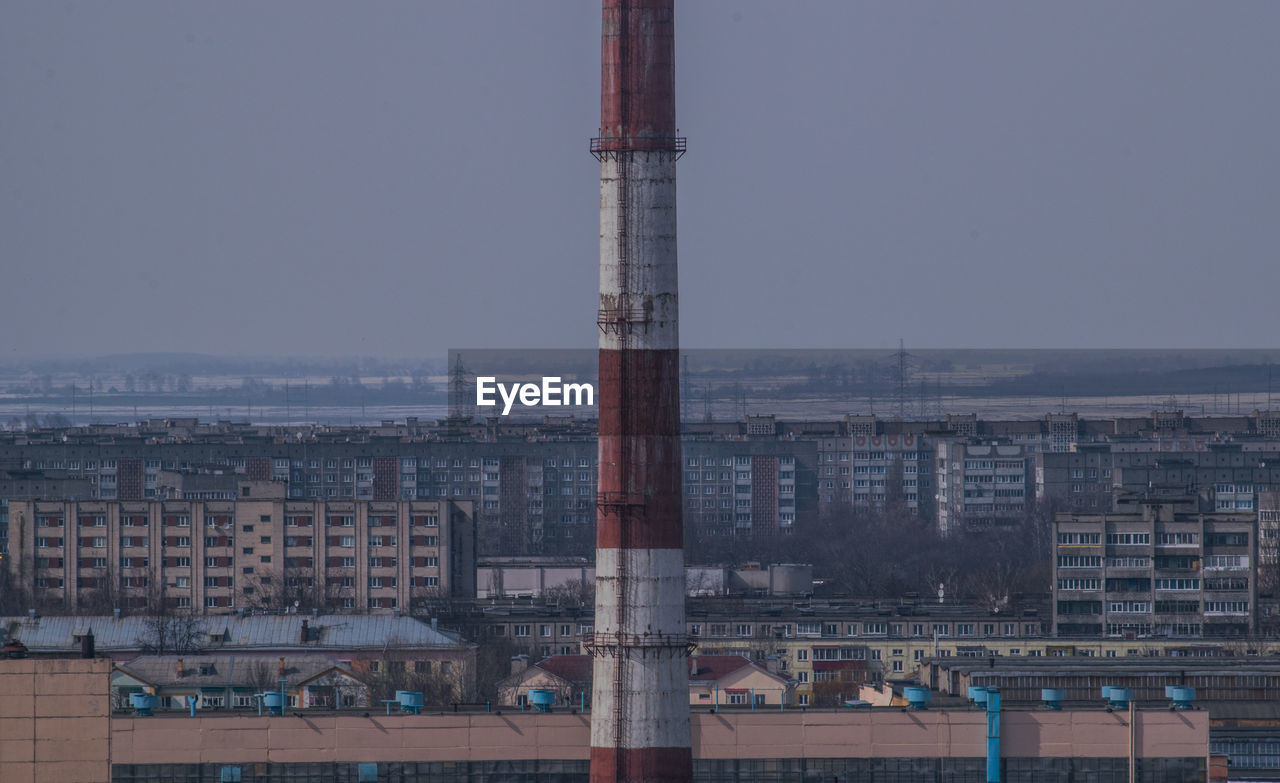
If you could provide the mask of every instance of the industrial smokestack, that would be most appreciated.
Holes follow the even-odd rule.
[[[595,633],[587,648],[595,655],[591,745],[591,781],[690,781],[691,765],[685,626],[679,403],[678,312],[676,246],[676,163],[686,145],[676,134],[674,92],[674,0],[603,0],[601,128],[590,149],[600,162],[599,447]]]

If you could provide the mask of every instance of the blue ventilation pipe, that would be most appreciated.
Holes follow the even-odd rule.
[[[986,779],[987,783],[1000,783],[1000,692],[991,689],[987,695],[986,705],[987,711],[987,770]]]

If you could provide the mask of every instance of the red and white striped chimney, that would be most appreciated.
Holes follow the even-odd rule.
[[[676,239],[676,162],[684,150],[684,139],[676,137],[674,95],[674,0],[603,0],[601,128],[590,149],[600,162],[599,445],[595,633],[588,647],[594,656],[591,781],[690,781],[691,766],[684,602]]]

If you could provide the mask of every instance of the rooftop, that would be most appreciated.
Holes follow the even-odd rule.
[[[319,650],[383,650],[390,647],[435,648],[463,648],[469,646],[457,633],[434,628],[430,624],[409,616],[379,615],[289,615],[256,615],[180,616],[168,620],[185,625],[180,631],[189,637],[193,646],[204,651],[258,651],[301,648]],[[0,617],[0,627],[10,639],[20,640],[34,654],[57,652],[79,648],[81,637],[93,633],[96,651],[107,653],[140,651],[154,646],[159,619],[149,617],[73,616],[39,617]],[[307,629],[306,642],[303,636],[304,624]]]

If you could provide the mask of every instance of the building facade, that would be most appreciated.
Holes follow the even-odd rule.
[[[1026,445],[993,443],[983,444],[948,439],[936,443],[936,500],[938,529],[944,534],[981,531],[1016,523],[1024,518],[1033,497],[1034,454]]]
[[[1257,528],[1256,515],[1198,511],[1195,499],[1140,499],[1122,504],[1119,512],[1096,514],[1059,513],[1054,521],[1054,631],[1062,635],[1099,635],[1127,637],[1245,637],[1254,634],[1257,624]]]
[[[4,561],[17,583],[33,591],[39,608],[62,611],[90,611],[179,609],[221,613],[244,609],[296,607],[395,611],[442,596],[474,597],[476,534],[471,502],[450,500],[291,500],[283,497],[282,486],[269,482],[242,482],[235,500],[56,501],[28,500],[9,504],[12,555]]]

